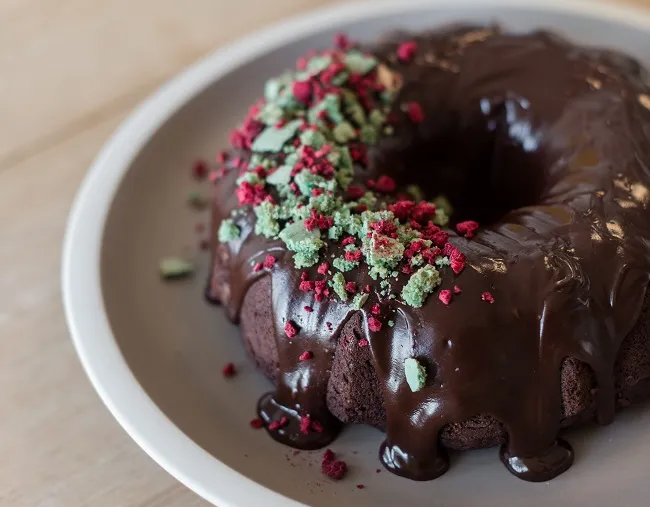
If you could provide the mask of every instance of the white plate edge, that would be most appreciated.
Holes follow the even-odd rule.
[[[146,453],[175,478],[207,500],[221,507],[244,507],[263,501],[266,507],[298,507],[304,505],[262,486],[224,464],[197,445],[169,420],[148,396],[129,369],[112,334],[104,306],[100,282],[100,260],[103,231],[116,192],[131,163],[142,147],[161,125],[189,100],[214,81],[256,57],[309,33],[342,23],[427,7],[436,7],[442,10],[466,7],[489,6],[496,9],[517,7],[579,14],[596,19],[614,20],[650,31],[650,12],[641,8],[589,0],[420,0],[374,0],[325,7],[294,17],[242,38],[195,63],[152,94],[123,122],[102,149],[90,167],[71,208],[64,240],[61,281],[65,314],[75,348],[86,373],[101,399],[115,418]],[[94,340],[84,340],[83,336],[93,336]]]

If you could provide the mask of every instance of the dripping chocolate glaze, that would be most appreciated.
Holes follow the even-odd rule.
[[[570,445],[558,438],[562,409],[560,370],[563,359],[573,357],[591,366],[598,386],[597,420],[607,424],[614,418],[614,363],[621,343],[638,318],[650,276],[650,215],[647,210],[650,178],[650,100],[644,72],[636,62],[615,52],[579,48],[548,33],[510,35],[493,28],[456,27],[419,35],[416,61],[403,65],[393,56],[400,36],[386,38],[373,53],[402,76],[403,84],[394,107],[412,99],[423,105],[425,121],[417,126],[404,121],[372,151],[370,168],[359,179],[387,173],[401,184],[417,183],[431,196],[444,192],[456,208],[452,220],[476,219],[484,226],[471,241],[453,235],[450,241],[468,257],[467,268],[458,276],[443,268],[441,290],[460,285],[463,292],[445,307],[433,293],[420,310],[373,293],[361,311],[333,296],[317,303],[312,292],[299,291],[300,273],[282,244],[253,234],[253,214],[240,217],[241,238],[213,248],[215,261],[229,268],[216,271],[208,289],[209,298],[225,303],[230,318],[236,321],[247,290],[259,277],[270,276],[279,364],[275,392],[261,398],[258,409],[266,422],[287,417],[288,425],[269,433],[279,441],[298,448],[321,448],[335,438],[342,424],[327,409],[326,394],[334,353],[346,322],[358,311],[363,317],[374,364],[381,383],[387,419],[386,438],[379,451],[382,462],[391,472],[418,480],[433,479],[446,471],[449,462],[437,439],[443,426],[486,413],[503,423],[509,438],[501,450],[502,462],[518,477],[536,482],[551,479],[571,466],[573,455]],[[213,214],[215,228],[238,205],[234,193],[237,171],[232,171],[217,183]],[[425,388],[412,393],[405,380],[403,363],[407,357],[416,357],[428,372]],[[367,324],[370,309],[377,301],[381,307],[382,330],[371,333]],[[255,273],[251,266],[271,253],[278,259],[275,268]],[[307,414],[322,425],[322,431],[300,432],[300,416]],[[375,286],[363,267],[345,275],[348,281]],[[288,319],[297,325],[299,334],[290,340],[283,331]],[[338,245],[327,245],[324,260],[341,253]],[[407,278],[402,274],[392,290],[397,294]],[[480,299],[486,290],[495,297],[493,305]],[[305,270],[311,280],[317,279],[316,266]],[[298,360],[305,350],[314,354],[310,360]]]

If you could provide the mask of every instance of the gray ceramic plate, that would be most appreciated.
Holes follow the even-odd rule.
[[[71,216],[64,255],[63,279],[66,310],[75,345],[92,382],[115,417],[153,458],[191,489],[220,506],[340,505],[371,506],[576,506],[603,507],[621,503],[628,507],[647,505],[650,492],[650,406],[625,411],[610,427],[592,428],[570,434],[577,456],[574,467],[551,483],[529,484],[514,478],[501,466],[495,449],[455,455],[450,472],[434,482],[414,483],[377,470],[377,450],[383,436],[372,428],[349,427],[332,446],[349,463],[351,472],[346,480],[335,484],[319,475],[319,452],[295,455],[249,425],[259,395],[271,388],[247,361],[235,327],[228,323],[221,309],[206,305],[202,297],[208,255],[197,253],[195,224],[208,219],[189,210],[184,199],[195,186],[187,170],[197,156],[212,158],[260,91],[265,79],[292,65],[309,47],[326,47],[335,31],[346,30],[358,39],[369,40],[388,30],[429,28],[452,21],[498,22],[515,31],[549,27],[580,42],[621,48],[650,64],[650,16],[642,12],[589,2],[537,0],[522,1],[427,1],[377,2],[339,7],[292,20],[248,38],[198,63],[160,90],[133,114],[101,152],[83,185]],[[157,259],[167,254],[195,256],[200,268],[194,280],[165,285],[157,278]],[[219,374],[222,364],[233,361],[241,374],[227,381]]]

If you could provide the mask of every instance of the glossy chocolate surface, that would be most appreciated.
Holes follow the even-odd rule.
[[[444,192],[455,207],[454,221],[476,219],[483,226],[472,240],[452,235],[451,241],[467,256],[467,267],[459,276],[442,269],[442,289],[462,288],[447,307],[433,293],[419,309],[372,294],[361,311],[333,297],[317,303],[312,293],[299,291],[300,275],[284,245],[253,234],[253,214],[240,218],[241,238],[213,250],[229,266],[227,279],[212,279],[231,318],[236,321],[247,289],[262,275],[272,278],[272,294],[279,362],[276,391],[260,399],[259,414],[267,423],[286,417],[287,425],[268,433],[285,444],[304,449],[322,448],[335,438],[342,424],[328,412],[325,398],[332,360],[343,327],[353,313],[362,312],[375,368],[381,381],[387,416],[386,439],[380,450],[381,461],[394,473],[418,480],[433,479],[448,470],[448,459],[437,438],[443,426],[485,413],[504,423],[509,439],[500,458],[511,472],[524,480],[545,481],[568,469],[574,457],[569,444],[557,438],[561,416],[560,366],[564,358],[571,356],[591,366],[598,384],[597,417],[602,424],[614,420],[614,364],[618,349],[638,318],[650,274],[650,188],[650,93],[644,71],[633,60],[614,52],[579,48],[550,34],[509,35],[492,28],[457,27],[418,36],[419,50],[414,61],[403,65],[394,57],[399,36],[376,47],[375,54],[403,77],[403,84],[394,107],[413,99],[423,106],[426,121],[418,125],[404,121],[372,151],[370,168],[359,179],[388,173],[401,184],[417,183],[431,196]],[[213,219],[216,226],[238,205],[234,192],[237,171],[232,171],[217,183]],[[427,384],[415,393],[406,384],[403,364],[407,357],[415,357],[427,368]],[[368,330],[369,311],[376,302],[395,324],[375,332]],[[255,273],[251,266],[270,252],[278,259],[275,268]],[[307,413],[324,431],[300,432],[300,416]],[[345,274],[359,285],[374,284],[364,268]],[[288,319],[299,327],[298,335],[289,340],[283,329]],[[327,245],[325,255],[340,254],[339,245]],[[494,304],[480,299],[485,290],[494,296]],[[315,266],[306,270],[311,280],[318,278]],[[314,354],[310,360],[298,360],[305,350]],[[407,282],[402,274],[398,286]]]

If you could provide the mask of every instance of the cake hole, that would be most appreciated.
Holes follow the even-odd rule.
[[[409,142],[408,148],[398,142],[393,146],[402,146],[385,155],[379,170],[393,174],[400,185],[418,184],[429,200],[443,194],[453,205],[452,224],[466,220],[475,220],[485,226],[496,222],[510,211],[538,203],[545,187],[543,166],[546,156],[530,120],[529,103],[524,99],[497,100],[482,99],[474,104],[466,104],[467,111],[443,111],[436,114],[436,132],[428,132]]]

